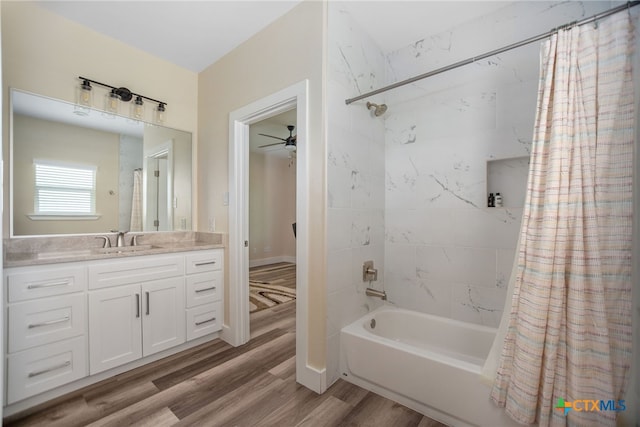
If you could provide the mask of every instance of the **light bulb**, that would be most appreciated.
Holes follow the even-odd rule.
[[[113,118],[118,113],[118,109],[120,100],[118,96],[113,89],[112,91],[106,94],[105,99],[105,110],[107,117]]]
[[[91,107],[92,107],[92,88],[88,80],[84,80],[76,89],[76,105],[74,109],[74,113],[81,115],[88,115]]]
[[[136,120],[142,120],[144,117],[144,104],[141,96],[137,96],[134,102],[132,102],[131,107],[131,115],[130,113],[131,118],[135,119]]]
[[[158,124],[164,124],[164,123],[166,119],[166,111],[165,104],[163,103],[159,103],[154,113],[154,122]]]

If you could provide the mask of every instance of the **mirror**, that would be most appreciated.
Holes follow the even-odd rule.
[[[11,171],[11,236],[66,234],[105,233],[111,230],[134,231],[159,231],[192,230],[192,133],[142,122],[96,110],[84,111],[79,115],[74,104],[12,89],[11,94]]]

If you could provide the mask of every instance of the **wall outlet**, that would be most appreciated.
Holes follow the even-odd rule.
[[[228,206],[229,204],[229,192],[225,192],[223,195],[223,204],[224,206]]]
[[[215,232],[215,218],[211,217],[210,217],[208,221],[208,228],[209,232]]]
[[[268,253],[271,252],[271,247],[269,246],[265,246],[263,250],[264,253]]]

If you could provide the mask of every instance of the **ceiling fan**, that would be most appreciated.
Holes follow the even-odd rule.
[[[270,135],[260,133],[259,135],[281,140],[282,142],[275,143],[263,145],[257,148],[262,148],[276,145],[283,144],[285,149],[291,152],[295,152],[296,146],[297,135],[293,135],[292,133],[295,127],[292,125],[288,125],[287,128],[291,134],[286,139]]]

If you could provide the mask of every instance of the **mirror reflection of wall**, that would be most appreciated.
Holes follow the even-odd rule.
[[[192,226],[191,159],[192,161],[191,133],[129,120],[122,117],[105,116],[102,112],[93,110],[89,116],[79,117],[73,114],[73,104],[12,90],[11,152],[12,160],[11,180],[12,188],[12,236],[59,234],[104,233],[112,230],[135,231],[157,231],[190,230]],[[157,185],[152,189],[146,187],[145,172],[149,166],[144,159],[147,152],[167,141],[172,141],[172,155],[167,160],[164,184],[159,194]],[[54,175],[40,176],[41,187],[36,180],[36,166],[38,162],[53,166],[65,180],[57,180]],[[145,206],[159,205],[163,217],[161,226],[154,226],[154,219],[145,219]],[[73,175],[73,171],[95,171],[94,175],[88,174],[86,183]],[[48,205],[37,200],[53,200]],[[163,195],[162,200],[157,199],[158,194]]]

